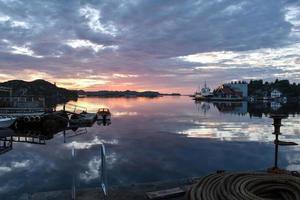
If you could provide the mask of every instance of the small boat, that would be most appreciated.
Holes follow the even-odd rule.
[[[100,108],[97,113],[97,118],[100,120],[110,120],[111,114],[110,110],[107,108]]]
[[[10,127],[15,123],[16,119],[17,118],[12,117],[2,116],[0,116],[0,128],[8,128]]]
[[[83,112],[79,114],[75,114],[71,115],[70,122],[70,124],[74,125],[75,124],[80,125],[78,124],[84,125],[82,124],[87,125],[93,125],[97,118],[97,115],[95,113],[91,113]]]

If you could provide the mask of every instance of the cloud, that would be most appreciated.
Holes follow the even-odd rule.
[[[111,24],[107,24],[105,25],[101,23],[101,11],[97,9],[91,7],[87,5],[86,5],[79,9],[80,15],[80,16],[84,18],[86,20],[89,27],[89,28],[95,32],[99,32],[105,34],[116,36],[117,32],[117,30],[115,26]]]
[[[43,56],[36,55],[32,50],[25,46],[11,46],[12,51],[10,52],[13,54],[25,55],[38,58],[42,58]]]
[[[100,158],[94,157],[93,159],[88,162],[88,171],[87,169],[84,173],[80,173],[79,175],[80,179],[85,181],[86,182],[90,182],[90,181],[95,179],[99,177],[99,172],[101,164],[101,162],[102,162]]]
[[[186,91],[196,86],[201,78],[210,78],[210,82],[218,80],[238,79],[241,73],[244,78],[249,72],[253,76],[260,76],[256,70],[258,63],[261,71],[274,72],[273,76],[282,76],[292,70],[299,70],[299,58],[296,49],[299,45],[300,31],[300,25],[299,2],[290,0],[271,1],[249,0],[239,1],[219,0],[153,1],[143,1],[139,0],[121,1],[112,0],[98,1],[89,0],[83,1],[43,1],[33,0],[30,4],[19,0],[10,1],[2,0],[0,4],[0,32],[1,36],[0,47],[0,69],[2,74],[9,78],[17,71],[29,70],[44,74],[52,80],[58,82],[62,85],[69,85],[70,81],[82,79],[81,86],[74,84],[72,88],[89,88],[98,89],[105,85],[109,84],[115,88],[126,87],[142,89],[159,89],[167,91],[173,89]],[[196,55],[201,55],[201,63],[189,60]],[[91,75],[108,77],[92,84],[95,80]],[[231,73],[223,72],[226,68],[235,71]],[[299,78],[297,74],[289,76],[295,80]],[[268,54],[268,50],[270,54],[275,53],[276,57]],[[212,69],[209,73],[206,69]]]
[[[31,163],[30,160],[23,160],[19,162],[12,162],[10,166],[0,166],[0,176],[4,175],[17,169],[26,168],[28,168],[29,167]]]
[[[4,174],[12,171],[12,168],[5,166],[1,166],[0,169],[0,175],[3,175]]]
[[[184,61],[196,63],[204,64],[203,68],[207,67],[210,68],[210,65],[218,65],[225,68],[235,68],[240,66],[251,67],[253,68],[258,67],[267,67],[271,66],[276,67],[282,67],[288,70],[293,70],[299,66],[298,60],[300,56],[298,53],[298,49],[300,48],[300,43],[295,43],[297,44],[290,45],[280,48],[265,48],[254,50],[244,51],[240,52],[228,51],[202,53],[185,56],[179,57],[177,58]],[[198,68],[202,68],[201,66]]]
[[[88,40],[80,40],[76,39],[78,40],[69,40],[65,43],[70,46],[71,46],[71,47],[76,49],[77,48],[90,48],[94,50],[92,51],[99,52],[101,50],[103,50],[107,48],[117,49],[119,47],[115,46],[107,46],[96,44]]]
[[[81,142],[73,141],[73,142],[66,145],[68,148],[72,148],[74,147],[76,149],[87,149],[91,148],[96,145],[107,144],[118,144],[118,140],[113,140],[109,141],[103,140],[98,139],[97,135],[91,142]]]

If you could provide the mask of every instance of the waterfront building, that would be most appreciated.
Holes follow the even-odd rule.
[[[246,99],[247,97],[248,99],[248,83],[244,81],[240,81],[238,82],[233,82],[225,84],[224,85],[231,88],[233,90],[242,94],[242,98]]]
[[[271,92],[271,97],[272,99],[279,98],[283,95],[282,94],[279,90],[275,89]]]
[[[216,100],[225,101],[235,101],[246,100],[248,97],[248,84],[245,82],[238,81],[240,82],[234,82],[221,85],[212,92],[211,91],[209,87],[207,87],[206,82],[200,92],[196,92],[194,96],[196,100],[211,100],[218,101]]]
[[[243,97],[242,93],[237,91],[236,91],[230,87],[225,84],[221,86],[220,86],[216,89],[215,89],[214,93],[214,97],[225,99],[242,99]]]

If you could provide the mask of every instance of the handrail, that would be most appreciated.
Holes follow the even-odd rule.
[[[100,176],[100,187],[105,197],[109,196],[108,195],[107,185],[106,168],[106,152],[104,144],[102,143],[100,147],[100,151],[101,163],[99,170]],[[72,200],[75,200],[76,198],[76,177],[75,173],[73,173],[72,180],[72,189],[71,193],[72,197]],[[76,154],[75,150],[75,147],[76,146],[72,145],[72,150],[71,155],[74,162]]]
[[[72,200],[75,200],[76,198],[76,177],[75,173],[73,173],[72,180],[72,192],[71,190],[72,194],[71,194],[72,196]],[[73,144],[72,147],[72,153],[71,153],[73,161],[75,160],[75,148]]]
[[[107,185],[106,168],[106,153],[104,144],[102,143],[100,148],[101,162],[101,172],[100,174],[101,188],[105,196],[108,196]]]
[[[74,104],[68,103],[64,105],[67,106],[72,106],[76,108],[80,108],[86,111],[87,111],[87,107],[79,106]]]

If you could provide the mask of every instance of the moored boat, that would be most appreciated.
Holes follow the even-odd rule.
[[[194,96],[195,98],[195,100],[203,100],[211,98],[213,95],[213,93],[212,93],[210,88],[207,85],[205,80],[205,82],[204,87],[199,91],[201,92],[196,92]]]
[[[107,108],[99,108],[98,113],[97,111],[97,116],[99,120],[110,120],[111,116],[111,113],[109,109]]]
[[[96,120],[97,119],[97,115],[95,113],[91,113],[83,112],[79,114],[72,114],[69,121],[71,123],[69,124],[75,125],[73,124],[79,125],[81,124],[90,125],[92,126]]]
[[[15,123],[16,119],[17,118],[12,117],[2,116],[0,116],[0,128],[8,128],[10,127]]]

